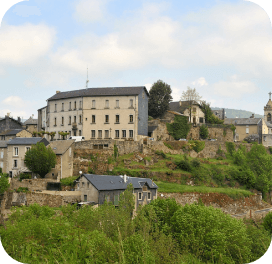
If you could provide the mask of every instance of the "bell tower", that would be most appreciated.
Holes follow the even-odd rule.
[[[272,106],[271,95],[272,93],[271,92],[267,93],[269,94],[269,100],[265,107],[264,108],[264,120],[267,122],[272,124]]]

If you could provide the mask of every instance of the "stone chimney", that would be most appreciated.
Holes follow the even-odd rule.
[[[60,91],[56,91],[56,94],[60,93]]]
[[[251,114],[250,118],[254,118],[254,113],[252,113],[252,116]]]
[[[17,117],[17,119],[20,123],[21,122],[21,118],[19,117]]]
[[[127,180],[127,175],[125,173],[124,177],[124,181],[126,184]]]

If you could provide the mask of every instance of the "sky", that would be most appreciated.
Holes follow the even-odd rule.
[[[272,89],[272,33],[271,22],[265,10],[254,2],[238,0],[156,0],[57,0],[29,0],[14,4],[4,15],[0,29],[0,116],[5,116],[9,111],[14,118],[20,117],[26,119],[33,114],[37,118],[37,109],[46,106],[46,100],[58,91],[64,91],[82,89],[86,88],[87,70],[88,66],[89,87],[147,86],[148,91],[153,83],[160,79],[171,86],[173,101],[178,101],[187,87],[195,88],[202,97],[214,107],[230,108],[246,110],[263,115],[263,108],[269,98],[268,94]]]

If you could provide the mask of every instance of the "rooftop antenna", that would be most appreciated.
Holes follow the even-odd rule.
[[[88,75],[88,65],[87,68],[87,77],[86,84],[86,88],[88,88],[88,82],[89,84]]]

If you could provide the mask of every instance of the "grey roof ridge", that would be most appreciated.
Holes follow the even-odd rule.
[[[71,139],[73,140],[66,140],[69,141],[73,141],[66,149],[65,147],[65,151],[62,153],[65,153],[75,141],[75,139]],[[50,141],[48,145],[48,146],[52,147],[50,145]],[[51,149],[52,149],[52,148],[51,147]]]

